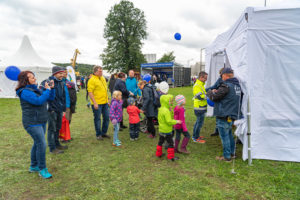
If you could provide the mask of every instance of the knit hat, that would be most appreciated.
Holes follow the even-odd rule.
[[[54,66],[52,69],[52,75],[54,75],[61,72],[64,72],[66,70],[62,67],[58,66]]]
[[[225,74],[229,74],[233,73],[233,70],[232,69],[227,67],[228,68],[224,68],[221,73],[221,75]]]
[[[135,101],[136,100],[132,97],[129,97],[127,101],[129,105],[133,105]]]
[[[178,105],[182,105],[180,104],[185,103],[185,97],[182,95],[177,95],[175,98],[175,100],[177,104]]]
[[[159,89],[162,93],[167,94],[169,89],[169,86],[167,82],[164,81],[159,84]]]

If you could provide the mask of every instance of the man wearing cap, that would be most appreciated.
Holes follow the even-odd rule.
[[[96,134],[96,138],[99,140],[103,140],[103,138],[109,138],[111,137],[106,134],[108,129],[109,123],[108,99],[108,95],[106,79],[104,78],[102,74],[103,74],[102,67],[100,66],[94,66],[93,72],[94,72],[91,78],[89,79],[87,87],[88,87],[88,94],[90,98],[92,106],[94,117],[94,123]],[[101,126],[101,114],[102,116],[102,121],[103,119],[102,125],[102,129]]]
[[[194,125],[193,132],[193,136],[192,138],[193,142],[204,143],[206,142],[200,137],[200,131],[203,125],[205,114],[207,110],[207,104],[206,95],[206,91],[204,86],[207,79],[207,73],[203,71],[202,70],[199,74],[199,76],[195,83],[193,87],[194,103],[194,112],[197,118],[196,122]]]
[[[219,157],[216,157],[217,160],[221,160],[225,161],[230,162],[233,157],[234,159],[235,153],[235,144],[232,132],[232,127],[233,121],[239,118],[239,103],[241,99],[241,88],[238,79],[234,77],[234,74],[232,68],[224,68],[221,74],[222,81],[217,89],[210,90],[207,95],[211,100],[215,102],[214,109],[214,114],[216,117],[217,122],[217,126],[222,141],[223,147],[223,156]]]
[[[63,112],[67,111],[66,110],[66,96],[65,91],[64,84],[62,80],[64,76],[65,72],[64,68],[58,66],[54,66],[52,69],[52,76],[49,77],[50,82],[52,79],[54,82],[55,95],[55,99],[53,101],[49,101],[48,104],[48,131],[47,136],[48,144],[50,151],[50,153],[58,154],[59,153],[63,153],[63,150],[69,148],[66,146],[62,146],[59,141],[59,132],[61,128],[62,122]]]

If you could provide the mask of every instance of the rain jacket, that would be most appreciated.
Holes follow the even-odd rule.
[[[139,115],[140,111],[137,107],[133,105],[129,105],[127,108],[127,112],[129,116],[129,123],[132,124],[136,124],[140,122],[140,120]]]
[[[123,101],[121,100],[112,99],[110,109],[109,115],[111,122],[114,118],[115,120],[116,118],[117,122],[121,122],[122,120],[123,115],[122,111],[122,107]]]
[[[186,126],[185,119],[185,111],[184,107],[182,107],[176,106],[174,109],[174,119],[177,120],[181,120],[182,122],[182,124],[177,124],[173,127],[176,129],[181,129],[184,131],[182,132],[187,132],[188,130]]]
[[[198,79],[197,80],[193,87],[194,103],[194,110],[198,110],[202,112],[206,112],[207,108],[206,91],[204,85],[206,84]]]
[[[159,131],[160,134],[167,134],[171,132],[172,132],[172,128],[177,122],[178,121],[174,120],[171,114],[170,107],[170,102],[173,98],[173,96],[169,94],[167,95],[162,95],[160,99],[161,106],[159,109],[158,113]]]

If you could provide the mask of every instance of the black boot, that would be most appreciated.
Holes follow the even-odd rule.
[[[124,126],[123,121],[123,119],[120,123],[120,128],[124,129],[128,127],[126,126]]]

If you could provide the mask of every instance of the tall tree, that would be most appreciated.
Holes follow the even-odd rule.
[[[147,38],[146,26],[146,22],[144,12],[137,8],[135,8],[133,3],[126,0],[122,0],[120,3],[113,6],[105,20],[106,20],[104,31],[104,37],[107,41],[107,46],[104,51],[100,56],[101,57],[104,68],[110,72],[115,71],[120,71],[127,72],[131,69],[139,68],[140,64],[146,62],[141,50],[143,44],[142,40]]]
[[[173,54],[174,52],[173,51],[168,53],[167,53],[162,56],[158,61],[157,59],[157,63],[164,62],[174,62],[175,60],[175,56]]]

